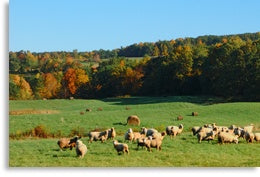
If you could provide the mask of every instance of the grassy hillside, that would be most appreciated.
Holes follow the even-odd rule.
[[[9,115],[9,134],[15,134],[30,130],[39,125],[44,125],[48,131],[54,133],[59,132],[64,136],[68,136],[72,130],[80,130],[85,134],[91,130],[98,128],[103,129],[115,127],[118,136],[116,139],[123,141],[123,135],[129,127],[137,131],[142,127],[152,127],[162,131],[168,125],[179,125],[181,122],[184,126],[183,133],[172,140],[167,136],[163,142],[162,151],[158,152],[154,149],[151,153],[139,148],[137,152],[135,143],[129,143],[130,154],[118,156],[113,147],[111,139],[104,143],[96,142],[89,144],[87,142],[88,138],[83,136],[83,141],[87,146],[89,150],[84,159],[77,159],[75,150],[60,152],[56,143],[59,138],[47,139],[33,139],[27,138],[23,140],[16,140],[10,139],[9,144],[9,165],[12,166],[260,166],[260,143],[247,144],[242,138],[238,145],[234,144],[218,145],[216,140],[210,143],[206,142],[198,145],[196,137],[192,136],[190,129],[192,127],[214,122],[218,125],[229,125],[233,124],[243,126],[253,123],[255,126],[255,132],[260,132],[260,103],[237,102],[235,103],[221,103],[224,101],[218,98],[200,97],[133,97],[129,98],[111,98],[100,100],[52,100],[10,101],[10,107],[9,111],[40,110],[49,111],[44,114],[35,114],[13,115]],[[138,115],[141,120],[141,126],[130,126],[125,125],[127,117],[133,114]],[[199,117],[191,117],[191,111],[198,111]],[[179,121],[175,120],[178,115],[182,115],[185,120]],[[92,109],[92,112],[85,112],[86,108]],[[82,110],[85,115],[79,115]],[[102,107],[102,111],[97,110]]]

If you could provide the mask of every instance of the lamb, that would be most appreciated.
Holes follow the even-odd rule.
[[[157,150],[161,150],[162,143],[163,137],[165,136],[165,135],[160,138],[154,138],[156,139],[149,138],[145,138],[143,141],[143,142],[148,150],[151,152],[151,148],[156,148]]]
[[[218,142],[224,144],[226,142],[230,143],[234,142],[234,143],[238,144],[238,137],[237,135],[233,135],[229,133],[223,132],[219,132],[218,135]]]
[[[254,136],[256,141],[260,141],[260,133],[255,133]]]
[[[172,140],[172,134],[174,137],[182,132],[184,127],[182,126],[184,125],[180,124],[179,127],[175,126],[170,126],[166,127],[166,131],[167,135],[170,135],[171,137]]]
[[[140,134],[143,134],[148,137],[148,136],[152,136],[154,134],[152,133],[157,133],[158,131],[157,130],[152,128],[148,129],[144,127],[142,127]]]
[[[137,141],[137,151],[139,148],[140,145],[142,148],[145,146],[144,140],[148,138],[146,137],[142,138],[138,138]]]
[[[132,129],[130,127],[127,132],[125,134],[125,140],[127,140],[131,142],[134,140],[134,134]]]
[[[65,149],[70,148],[71,151],[72,149],[72,148],[76,146],[76,141],[82,137],[75,137],[71,139],[69,138],[61,138],[60,141],[59,139],[57,143],[60,148],[61,151]]]
[[[207,131],[202,131],[197,134],[198,141],[200,144],[202,140],[207,140],[209,143],[210,140],[214,140],[216,133],[215,131],[205,132]]]
[[[111,129],[108,129],[108,139],[112,139],[113,140],[116,136],[116,132],[113,126]]]
[[[114,140],[113,143],[115,149],[117,150],[119,156],[120,152],[121,152],[125,153],[125,151],[128,155],[129,153],[128,145],[123,143],[118,143],[118,141],[116,140]]]
[[[93,140],[96,141],[101,141],[103,143],[106,139],[107,141],[108,134],[108,130],[101,132],[89,132],[88,137],[89,135],[89,142],[90,144]]]
[[[87,152],[87,146],[84,144],[83,143],[81,140],[77,140],[76,145],[76,153],[79,158],[84,158],[84,157]]]
[[[249,143],[250,141],[252,143],[254,139],[254,133],[245,131],[243,136],[245,140]]]

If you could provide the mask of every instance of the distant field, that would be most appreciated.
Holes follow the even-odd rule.
[[[112,145],[112,140],[109,140],[103,144],[99,142],[87,143],[88,137],[83,137],[83,142],[88,146],[88,152],[84,159],[77,159],[75,150],[60,152],[56,143],[58,138],[41,139],[27,138],[20,140],[9,139],[9,166],[26,166],[30,167],[51,166],[65,166],[106,167],[110,166],[119,167],[163,166],[172,167],[180,167],[187,166],[192,167],[207,166],[218,166],[247,167],[260,166],[260,143],[247,144],[242,138],[238,144],[232,144],[218,145],[216,140],[210,143],[204,142],[198,145],[197,138],[193,136],[190,130],[192,126],[199,126],[208,123],[214,122],[218,125],[229,125],[234,124],[240,126],[244,126],[253,123],[255,126],[255,132],[260,132],[260,103],[254,102],[246,102],[224,103],[220,98],[198,97],[142,97],[120,98],[111,98],[100,100],[43,100],[9,101],[9,111],[18,112],[23,114],[9,116],[9,134],[15,134],[30,130],[39,125],[44,125],[48,131],[54,134],[58,132],[64,136],[68,136],[72,130],[79,130],[85,134],[91,130],[98,128],[103,129],[115,127],[118,136],[116,139],[123,141],[123,135],[129,127],[139,131],[141,127],[152,127],[162,131],[166,126],[184,124],[184,129],[183,133],[172,140],[167,136],[163,141],[162,151],[157,152],[154,148],[151,153],[142,149],[136,150],[136,143],[129,143],[130,154],[118,156]],[[141,122],[141,126],[129,126],[125,125],[127,117],[133,114],[139,115]],[[191,117],[191,111],[198,111],[199,117]],[[182,115],[185,119],[180,121],[175,120],[178,115]],[[85,112],[86,108],[92,109],[92,112]],[[98,111],[97,108],[102,108],[102,111]],[[32,112],[37,114],[25,114]],[[84,115],[79,114],[84,111]],[[126,107],[130,108],[128,111]]]

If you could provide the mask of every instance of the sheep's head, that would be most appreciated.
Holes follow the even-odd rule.
[[[115,141],[114,139],[113,144],[115,147],[118,143],[118,141],[116,140]]]
[[[83,142],[81,140],[77,140],[76,142],[76,146],[84,145],[83,144]]]
[[[82,136],[77,136],[71,139],[70,140],[68,144],[71,148],[71,150],[73,146],[74,148],[76,145],[77,139],[78,141],[81,137]]]
[[[179,129],[183,129],[183,125],[181,123],[179,126]]]
[[[147,132],[147,129],[144,127],[142,127],[140,134],[145,134],[146,136]]]
[[[128,133],[133,133],[133,132],[132,128],[129,128],[128,131]]]
[[[115,130],[113,126],[111,129],[111,132],[114,132]]]

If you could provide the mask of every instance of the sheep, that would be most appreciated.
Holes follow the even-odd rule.
[[[101,141],[103,143],[106,139],[107,141],[108,135],[108,130],[101,132],[89,132],[88,137],[89,135],[89,142],[90,144],[93,140],[96,141]]]
[[[237,135],[233,135],[229,133],[223,132],[219,132],[218,135],[218,142],[224,144],[226,142],[230,143],[234,142],[234,143],[238,144],[238,137]]]
[[[252,124],[248,126],[246,126],[243,128],[245,131],[250,133],[253,132],[254,125]]]
[[[162,137],[153,139],[152,137],[150,138],[146,138],[143,140],[143,144],[144,143],[146,148],[151,152],[151,148],[156,148],[157,150],[161,150],[161,147],[163,138],[165,135],[163,136]]]
[[[254,136],[256,141],[260,141],[260,133],[255,133]]]
[[[77,137],[77,136],[71,139],[69,138],[63,138],[59,139],[57,143],[60,148],[61,151],[65,149],[70,148],[71,151],[72,149],[72,148],[76,146],[76,141],[82,137]]]
[[[135,142],[138,141],[136,140],[140,138],[144,138],[147,136],[143,134],[142,134],[139,132],[133,132],[134,137],[133,141]]]
[[[127,132],[125,134],[125,140],[127,140],[131,142],[134,140],[134,134],[132,129],[130,127]]]
[[[84,144],[83,143],[81,140],[77,140],[76,145],[76,153],[79,158],[84,158],[84,157],[87,152],[87,146]]]
[[[113,140],[116,136],[116,132],[113,126],[112,128],[107,130],[108,132],[108,139],[112,139]]]
[[[250,141],[252,143],[254,139],[254,133],[245,131],[243,136],[245,140],[249,143]]]
[[[124,143],[118,143],[118,141],[116,140],[114,140],[113,143],[115,149],[117,150],[119,156],[120,152],[121,152],[125,153],[125,151],[128,155],[129,153],[128,145]]]
[[[159,132],[157,130],[152,128],[148,129],[144,127],[142,127],[140,134],[143,134],[148,137],[148,136],[152,136],[153,134]]]
[[[207,140],[209,143],[210,140],[214,140],[216,133],[215,131],[205,132],[207,131],[202,131],[197,134],[198,141],[200,144],[202,140]]]
[[[145,146],[144,139],[147,139],[147,137],[143,137],[145,138],[138,138],[137,141],[137,151],[139,148],[140,145],[142,148]]]
[[[242,128],[238,127],[236,127],[233,132],[235,136],[236,134],[238,137],[242,137],[241,132],[244,130]]]
[[[155,133],[151,136],[153,140],[154,139],[157,139],[158,138],[163,140],[164,136],[165,138],[166,132],[167,131],[164,131],[160,133],[159,132]]]
[[[191,131],[192,131],[194,136],[198,133],[201,128],[202,127],[197,126],[193,126],[195,127],[192,127]]]
[[[182,126],[184,125],[180,124],[179,127],[175,126],[168,126],[166,127],[166,131],[167,135],[170,135],[171,137],[172,140],[172,134],[174,137],[182,132],[184,127]]]

